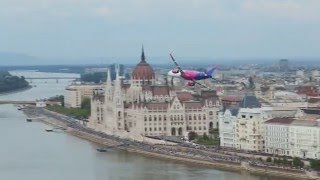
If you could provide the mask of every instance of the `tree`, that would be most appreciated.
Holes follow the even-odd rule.
[[[269,156],[266,160],[266,162],[272,162],[272,158],[270,157]]]
[[[90,98],[84,98],[81,103],[81,109],[91,109],[91,102]]]
[[[195,140],[197,136],[197,133],[193,131],[191,131],[188,133],[188,137],[189,141]]]
[[[320,161],[318,160],[311,160],[310,163],[311,168],[318,171],[320,170]]]
[[[208,141],[209,139],[209,138],[205,132],[203,135],[203,139],[204,141]]]
[[[303,168],[304,166],[304,162],[302,161],[297,157],[293,158],[293,166]]]

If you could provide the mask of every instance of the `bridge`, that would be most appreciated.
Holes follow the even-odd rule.
[[[79,77],[25,77],[25,79],[29,81],[31,83],[33,83],[33,80],[56,80],[56,83],[59,83],[59,80],[72,80],[79,79]]]
[[[77,79],[80,77],[25,77],[25,79],[33,80],[38,79]]]
[[[20,101],[4,100],[0,100],[0,104],[22,104],[29,105],[27,104],[32,105],[36,105],[37,101]],[[46,101],[45,103],[48,105],[54,105],[59,103],[60,102],[56,102]]]

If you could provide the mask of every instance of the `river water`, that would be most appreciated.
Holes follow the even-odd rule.
[[[257,176],[251,175],[246,172],[238,173],[223,171],[194,165],[190,165],[152,158],[146,157],[139,155],[118,150],[111,150],[105,153],[100,153],[96,151],[97,145],[62,132],[55,132],[51,133],[45,132],[46,125],[37,122],[27,123],[25,115],[13,105],[0,105],[0,178],[4,180],[95,180],[103,180],[124,179],[145,180],[162,179],[169,180],[173,179],[184,180],[192,179],[223,180],[259,180],[276,179],[263,176]],[[31,89],[10,94],[0,95],[0,100],[32,100],[54,96],[58,94],[63,94],[65,86],[70,83],[70,80],[59,80],[58,84],[55,80],[33,80],[32,85],[37,85]],[[35,73],[39,76],[63,77],[67,74]],[[14,72],[12,74],[27,75],[33,76],[35,72]]]

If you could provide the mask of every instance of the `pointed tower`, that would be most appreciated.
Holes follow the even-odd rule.
[[[139,87],[146,83],[149,85],[152,85],[154,81],[155,77],[155,75],[154,71],[150,65],[146,62],[146,59],[144,51],[144,47],[142,45],[142,50],[141,57],[140,61],[134,69],[132,73],[132,85]]]
[[[142,48],[141,61],[139,62],[146,63],[146,57],[145,59],[144,48],[142,44]]]
[[[118,64],[116,67],[116,78],[114,82],[114,95],[113,99],[114,111],[114,120],[115,120],[114,124],[117,130],[123,130],[125,129],[124,112],[124,100],[122,94],[121,83],[120,74],[119,76],[120,71],[119,66]]]
[[[107,77],[107,79],[105,87],[105,97],[107,101],[112,101],[113,94],[113,90],[111,76],[110,68],[108,68]]]

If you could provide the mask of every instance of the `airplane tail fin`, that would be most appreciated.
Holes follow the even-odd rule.
[[[220,66],[218,65],[214,65],[216,66],[211,67],[207,72],[206,74],[211,76],[215,70]]]

